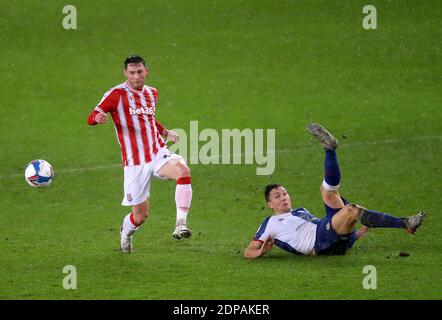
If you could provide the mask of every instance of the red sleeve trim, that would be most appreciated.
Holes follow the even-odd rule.
[[[90,114],[88,118],[88,120],[87,120],[89,125],[96,125],[97,123],[95,121],[95,117],[98,112],[99,114],[99,111],[95,110],[93,110]]]

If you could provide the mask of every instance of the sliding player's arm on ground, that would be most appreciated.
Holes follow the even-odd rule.
[[[256,240],[252,240],[249,245],[245,250],[244,252],[244,256],[245,258],[254,259],[262,256],[269,252],[272,249],[273,245],[273,240],[270,236],[268,239],[264,241]]]
[[[269,222],[271,217],[267,217],[260,226],[255,235],[255,236],[248,246],[244,252],[244,257],[247,258],[254,259],[262,256],[271,250],[274,242],[273,239],[274,234],[272,233],[271,228],[272,223],[273,222]],[[269,224],[270,223],[270,227]]]
[[[118,105],[120,99],[120,95],[119,95],[117,90],[110,90],[105,94],[100,102],[93,110],[89,115],[88,120],[88,125],[104,124],[108,121],[108,117],[106,113],[115,111]]]

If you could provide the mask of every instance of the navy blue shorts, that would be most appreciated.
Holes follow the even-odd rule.
[[[322,219],[319,223],[317,227],[316,235],[316,239],[314,248],[317,255],[343,255],[352,247],[356,240],[356,233],[354,230],[352,233],[345,235],[337,235],[333,229],[331,225],[331,219],[341,208],[334,209],[325,204],[326,217]],[[341,197],[344,203],[344,204],[348,204],[348,201]]]

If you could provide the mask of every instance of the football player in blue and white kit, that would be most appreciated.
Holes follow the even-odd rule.
[[[383,213],[367,209],[356,204],[350,203],[339,194],[339,188],[341,175],[337,159],[336,151],[338,140],[319,124],[313,123],[306,128],[319,141],[325,149],[325,174],[320,190],[325,207],[326,215],[323,219],[319,219],[304,208],[293,209],[290,197],[287,191],[282,185],[276,184],[267,185],[265,191],[265,198],[269,207],[275,214],[266,218],[259,228],[254,238],[244,252],[244,256],[251,259],[260,257],[270,251],[274,245],[284,250],[295,254],[314,255],[343,255],[352,247],[356,240],[365,234],[369,228],[404,228],[409,234],[414,234],[423,221],[425,213],[422,211],[413,216],[403,218],[399,218]],[[355,227],[358,221],[364,226],[356,232]]]

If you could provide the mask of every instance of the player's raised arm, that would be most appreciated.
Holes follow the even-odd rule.
[[[273,240],[270,236],[268,239],[263,242],[262,242],[258,240],[252,240],[249,245],[245,250],[244,252],[244,256],[245,258],[254,259],[262,256],[269,252],[272,249],[273,245]]]

